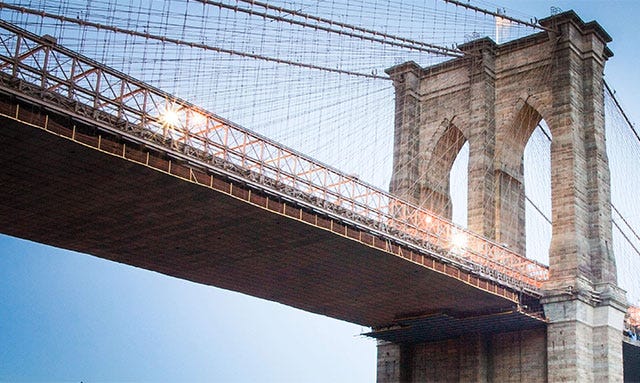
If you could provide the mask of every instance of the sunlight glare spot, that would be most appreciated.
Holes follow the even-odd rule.
[[[180,122],[180,118],[178,112],[174,106],[169,106],[160,114],[160,120],[163,125],[171,127],[177,127]]]
[[[198,112],[192,111],[190,114],[191,120],[191,124],[193,125],[202,126],[206,124],[207,120],[207,116],[203,115],[203,114]]]
[[[457,250],[461,250],[467,247],[467,236],[465,232],[460,231],[456,231],[452,234],[451,239],[452,248],[453,248]]]

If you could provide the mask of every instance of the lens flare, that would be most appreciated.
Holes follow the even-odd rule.
[[[172,106],[167,106],[165,110],[160,114],[160,122],[165,126],[173,127],[177,127],[180,123],[180,118],[178,110],[175,106],[171,105]]]
[[[452,234],[451,238],[451,242],[452,248],[456,249],[457,251],[461,251],[467,247],[468,238],[466,233],[461,231],[456,231]]]
[[[203,115],[204,114],[197,112],[193,111],[190,113],[191,123],[191,124],[199,126],[205,125],[207,121],[207,116]]]

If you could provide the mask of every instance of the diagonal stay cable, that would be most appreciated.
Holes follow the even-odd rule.
[[[634,124],[631,121],[627,114],[623,109],[620,103],[615,95],[615,93],[610,87],[607,82],[603,80],[605,88],[612,99],[615,105],[632,131],[636,139],[640,142],[640,135],[635,128]]]
[[[478,7],[472,5],[461,1],[455,0],[442,0],[445,2],[453,4],[468,9],[488,15],[507,20],[516,23],[534,28],[543,30],[549,32],[557,32],[556,30],[549,28],[543,26],[537,23],[533,23],[522,20],[502,14],[494,12]]]
[[[604,82],[606,89],[614,101],[616,106],[622,114],[629,126],[632,130],[637,139],[640,141],[640,138],[633,125],[627,116],[622,109],[619,103],[615,97],[614,97],[610,87],[606,82]],[[620,218],[621,218],[625,225],[640,242],[640,238],[635,229],[631,225],[625,218],[612,202],[609,203],[611,207]],[[611,219],[616,228],[618,229],[625,239],[638,255],[640,255],[640,252],[636,246],[632,242],[630,238],[625,234],[620,226],[616,221],[616,220]],[[525,197],[540,214],[550,223],[552,223],[542,212],[529,198],[525,196]],[[550,135],[545,131],[541,125],[538,125],[538,128],[540,128],[548,140],[552,141]]]
[[[459,50],[428,43],[394,35],[322,17],[317,16],[299,11],[276,6],[263,2],[251,0],[237,0],[240,2],[285,14],[317,22],[318,24],[315,24],[274,15],[263,12],[257,12],[252,9],[242,8],[225,4],[218,1],[206,0],[195,0],[204,4],[214,5],[236,11],[242,12],[292,24],[357,38],[419,51],[427,52],[433,54],[454,57],[461,57],[466,54]],[[340,29],[333,28],[330,26],[336,26],[341,28],[359,32],[364,34],[359,34],[345,31]],[[330,27],[319,25],[327,23]]]
[[[550,224],[552,224],[552,222],[550,218],[546,216],[546,215],[530,198],[526,195],[525,194],[525,198],[540,215]]]
[[[632,233],[638,241],[640,241],[640,237],[631,225],[624,217],[618,209],[612,204],[611,205],[611,206],[616,213],[622,220]]]
[[[633,244],[631,240],[625,233],[619,225],[615,220],[612,220],[612,222],[617,229],[631,247],[632,247],[636,254],[640,256],[640,250]]]
[[[607,92],[613,101],[616,107],[621,114],[637,140],[640,142],[640,136],[635,127],[626,113],[622,107],[619,101],[616,97],[614,92],[606,81],[603,80],[604,85]],[[640,237],[635,230],[631,225],[624,217],[618,209],[611,202],[611,206],[614,210],[637,239],[640,240]],[[614,223],[621,232],[625,238],[629,243],[636,251],[640,256],[640,253],[625,234],[622,231],[616,222],[614,220]]]
[[[38,10],[13,5],[0,2],[0,9],[4,8],[24,13],[57,20],[74,24],[96,28],[143,38],[153,40],[210,51],[270,62],[304,68],[359,77],[362,77],[381,80],[390,80],[389,77],[326,67],[312,64],[266,56],[230,49],[213,46],[203,43],[191,42],[165,36],[161,36],[137,31],[106,24],[97,23]]]

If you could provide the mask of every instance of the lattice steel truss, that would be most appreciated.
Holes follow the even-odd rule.
[[[640,308],[638,307],[629,307],[626,319],[626,322],[630,325],[636,328],[640,329]]]
[[[55,39],[48,36],[40,37],[0,20],[0,87],[4,90],[68,115],[103,130],[165,152],[210,171],[228,176],[283,199],[297,203],[417,250],[513,288],[539,295],[542,283],[548,279],[548,268],[414,205],[401,200],[360,180],[250,131],[214,114],[56,44]]]

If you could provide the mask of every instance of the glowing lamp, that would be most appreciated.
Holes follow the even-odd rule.
[[[458,231],[455,231],[451,237],[451,244],[453,248],[461,250],[467,247],[467,237],[466,233]]]
[[[166,110],[161,113],[160,118],[161,123],[165,126],[175,127],[179,125],[180,121],[180,118],[178,112],[175,108],[169,106]]]

